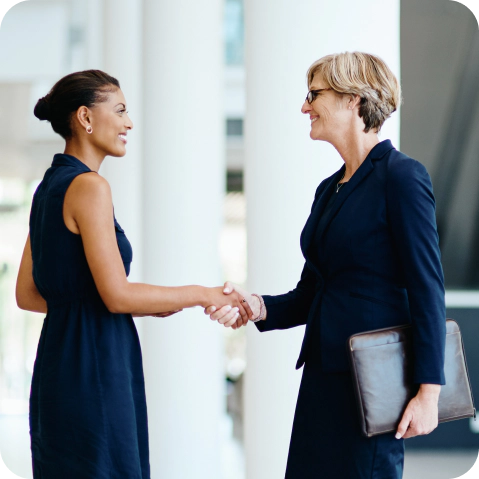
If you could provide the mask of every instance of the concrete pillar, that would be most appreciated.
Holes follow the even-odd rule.
[[[309,139],[310,120],[299,112],[307,92],[306,71],[313,61],[329,53],[359,50],[380,55],[399,76],[399,1],[364,0],[359,11],[352,0],[330,2],[307,0],[301,3],[245,0],[246,63],[245,186],[247,201],[248,252],[248,287],[251,291],[266,294],[278,294],[289,291],[297,284],[304,261],[299,246],[300,233],[309,214],[317,184],[342,166],[337,152],[329,145]],[[245,446],[247,479],[279,478],[284,476],[292,424],[301,372],[294,369],[304,331],[303,327],[287,331],[260,333],[253,327],[248,327],[247,367],[245,379]],[[389,138],[399,147],[399,117],[397,112],[385,125],[381,138]],[[378,27],[379,35],[370,35]]]
[[[144,173],[143,188],[145,281],[162,285],[202,284],[211,286],[221,284],[218,245],[224,190],[224,158],[222,104],[222,0],[183,0],[179,2],[144,0],[144,42],[143,46],[144,72]],[[219,428],[225,405],[224,400],[221,328],[197,309],[185,311],[167,319],[147,318],[144,323],[144,356],[149,413],[152,477],[175,479],[194,478],[216,479],[220,477]]]
[[[109,74],[118,79],[127,102],[127,109],[135,127],[128,134],[127,154],[121,158],[107,157],[103,164],[100,173],[107,178],[111,186],[116,217],[126,233],[133,247],[134,252],[130,276],[130,281],[141,281],[142,275],[142,213],[142,147],[142,37],[141,33],[142,19],[141,2],[128,0],[103,0],[104,9],[103,14],[104,25],[103,34],[103,69]]]

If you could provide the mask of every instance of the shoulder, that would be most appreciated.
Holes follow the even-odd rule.
[[[397,150],[391,150],[391,151],[386,160],[387,174],[388,183],[396,184],[400,184],[403,182],[407,182],[416,179],[425,179],[430,180],[427,170],[423,164],[416,160]]]
[[[424,197],[433,198],[432,184],[431,179],[427,170],[423,164],[399,151],[395,150],[388,156],[386,164],[387,170],[386,176],[388,196],[394,196],[398,198],[413,200],[413,198]]]
[[[107,180],[95,172],[87,172],[79,175],[72,181],[70,189],[76,194],[83,195],[87,194],[90,195],[111,195],[111,189],[109,184]]]
[[[86,172],[75,177],[67,191],[66,202],[80,206],[90,207],[95,206],[104,205],[111,208],[112,204],[112,197],[110,185],[107,180],[95,172]]]

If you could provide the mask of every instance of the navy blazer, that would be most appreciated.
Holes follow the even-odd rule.
[[[444,285],[435,216],[435,202],[430,178],[424,166],[395,149],[388,139],[375,146],[349,181],[342,186],[343,191],[333,204],[328,219],[321,230],[317,232],[319,219],[327,202],[344,172],[345,166],[321,183],[317,189],[311,212],[301,235],[301,249],[306,260],[299,283],[291,292],[276,296],[263,296],[267,310],[267,320],[256,323],[260,331],[284,329],[306,324],[304,339],[296,367],[300,368],[307,360],[309,348],[320,348],[322,369],[326,372],[348,371],[347,339],[354,333],[410,323],[413,327],[414,355],[414,379],[416,383],[444,384],[445,316]],[[313,322],[320,322],[320,344],[311,344]],[[326,267],[320,271],[316,258],[322,253],[326,253]]]

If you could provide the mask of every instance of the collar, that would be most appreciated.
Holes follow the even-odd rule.
[[[391,141],[388,139],[380,142],[374,146],[368,154],[366,158],[367,159],[372,159],[370,160],[378,159],[382,158],[387,152],[394,148]]]
[[[88,166],[81,161],[75,157],[67,154],[61,153],[63,154],[55,154],[52,163],[52,167],[64,166],[68,166],[76,168],[81,170],[85,172],[89,172],[92,171]]]

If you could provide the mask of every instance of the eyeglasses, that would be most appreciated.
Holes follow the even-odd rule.
[[[313,90],[308,91],[308,93],[305,99],[305,101],[306,101],[310,104],[313,102],[322,91],[332,90],[332,88],[325,88],[321,89]]]

